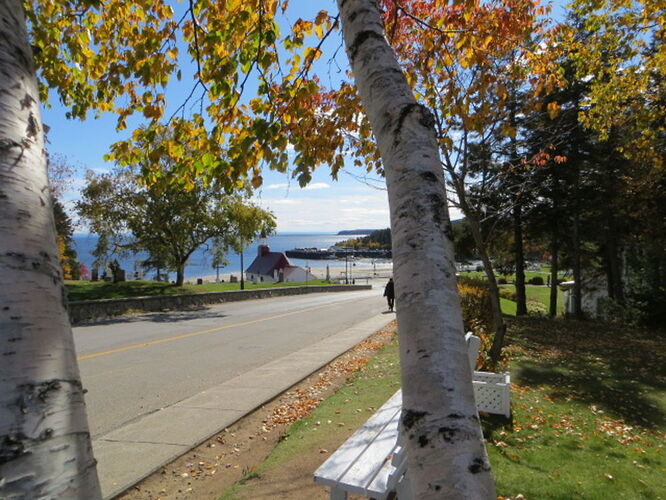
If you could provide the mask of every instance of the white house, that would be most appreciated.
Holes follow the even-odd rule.
[[[258,247],[258,254],[250,266],[246,269],[246,280],[254,282],[296,282],[319,279],[307,270],[301,267],[292,265],[284,253],[280,252],[271,252],[267,244],[263,244]]]

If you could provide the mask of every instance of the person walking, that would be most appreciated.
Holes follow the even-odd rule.
[[[385,287],[384,294],[384,295],[387,299],[388,306],[390,311],[393,311],[394,305],[394,285],[393,278],[390,278],[388,282]]]

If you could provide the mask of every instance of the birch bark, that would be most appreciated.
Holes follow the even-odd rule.
[[[0,1],[0,273],[2,285],[0,297],[0,498],[51,498],[92,499],[101,498],[85,412],[83,393],[76,360],[57,251],[50,193],[47,183],[45,154],[34,67],[28,42],[22,4],[19,0]]]
[[[455,278],[451,227],[448,212],[444,180],[436,141],[432,114],[415,100],[394,54],[384,36],[384,26],[376,0],[338,0],[346,48],[361,97],[381,153],[387,181],[393,242],[393,258],[403,391],[402,431],[406,437],[411,488],[417,499],[454,498],[495,499],[495,491],[475,406]]]

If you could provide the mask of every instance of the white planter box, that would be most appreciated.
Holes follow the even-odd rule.
[[[510,416],[510,377],[509,373],[499,374],[496,373],[473,371],[473,387],[477,409],[482,412],[505,415],[508,419]]]

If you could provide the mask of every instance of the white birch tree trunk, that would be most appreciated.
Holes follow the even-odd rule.
[[[50,193],[48,189],[43,135],[35,74],[20,0],[1,0],[0,5],[0,275],[2,286],[0,290],[0,498],[40,498],[95,499],[101,497],[85,411],[83,394],[66,307],[66,301],[57,251]]]
[[[456,286],[451,227],[448,212],[445,187],[431,113],[415,100],[394,54],[384,37],[384,27],[376,0],[338,0],[346,48],[366,113],[370,120],[382,157],[388,187],[393,245],[393,259],[403,392],[402,431],[406,437],[411,488],[417,499],[495,499],[495,491],[475,405]]]

